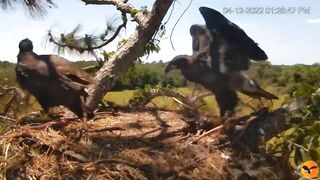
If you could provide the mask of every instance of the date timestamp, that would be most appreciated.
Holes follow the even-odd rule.
[[[284,15],[303,14],[310,14],[311,12],[311,11],[310,7],[224,7],[222,12],[224,13],[222,14],[267,14]]]

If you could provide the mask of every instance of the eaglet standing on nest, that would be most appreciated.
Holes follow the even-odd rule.
[[[231,115],[232,115],[239,99],[235,91],[239,91],[251,97],[256,98],[277,99],[276,96],[262,89],[254,79],[247,75],[245,71],[249,69],[251,59],[257,61],[266,60],[267,56],[263,50],[249,37],[245,33],[245,32],[233,23],[228,20],[220,13],[212,9],[201,6],[200,11],[205,19],[207,26],[195,25],[191,26],[190,31],[193,40],[192,44],[193,52],[193,56],[184,55],[180,55],[171,60],[165,71],[168,72],[173,69],[180,69],[185,78],[190,81],[198,83],[214,93],[218,105],[220,109],[220,116],[224,116],[227,111]]]
[[[93,83],[93,78],[87,73],[71,64],[69,61],[61,57],[54,55],[39,55],[33,52],[33,43],[28,39],[24,39],[19,44],[19,53],[17,57],[18,60],[16,68],[16,72],[17,80],[22,88],[26,90],[34,96],[41,106],[46,114],[50,108],[62,105],[74,113],[80,118],[86,117],[86,115],[91,116],[91,112],[88,112],[85,103],[88,94],[85,90],[89,85]]]

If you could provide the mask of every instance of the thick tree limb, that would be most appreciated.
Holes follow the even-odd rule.
[[[114,85],[119,76],[126,72],[132,63],[136,60],[142,55],[144,51],[146,46],[149,42],[152,37],[156,32],[161,24],[162,20],[166,14],[173,1],[174,0],[156,0],[153,6],[152,10],[148,15],[145,23],[140,23],[140,24],[134,34],[131,35],[126,44],[127,45],[122,46],[110,60],[104,64],[102,68],[98,71],[95,77],[96,83],[89,88],[88,91],[90,95],[87,100],[87,106],[89,110],[93,110],[98,104],[107,91],[111,89]],[[87,3],[94,2],[101,2],[99,1],[90,1],[88,0]],[[104,1],[107,2],[114,2],[112,1]],[[119,3],[121,1],[115,1]]]

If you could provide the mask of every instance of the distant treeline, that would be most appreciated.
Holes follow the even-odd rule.
[[[178,87],[183,87],[188,85],[188,82],[182,77],[178,71],[173,71],[167,74],[165,74],[164,70],[167,64],[168,63],[159,62],[155,62],[153,63],[137,63],[133,64],[129,70],[116,84],[114,88],[115,90],[130,89],[143,88],[147,85],[155,85],[161,84],[166,87],[169,83],[171,86]]]
[[[316,89],[320,87],[320,64],[308,65],[303,65],[299,64],[290,66],[284,65],[272,65],[268,63],[253,63],[250,69],[249,74],[257,80],[261,84],[265,86],[271,85],[273,86],[280,87],[290,94],[294,93],[298,96],[304,96],[311,93]],[[173,71],[166,75],[164,72],[167,63],[161,62],[143,63],[137,62],[133,64],[129,71],[118,80],[113,90],[118,90],[144,88],[147,85],[156,85],[161,84],[165,86],[169,84],[176,87],[182,87],[190,84],[181,75],[179,71]],[[15,64],[10,62],[2,61],[0,64],[0,84],[16,85],[14,69]],[[84,67],[93,66],[97,64],[95,61],[79,61],[74,63],[80,67]],[[92,75],[96,72],[90,72]]]
[[[280,87],[284,90],[290,95],[297,97],[302,97],[306,98],[310,97],[310,94],[314,92],[320,87],[320,64],[316,63],[312,65],[308,65],[298,64],[289,66],[287,65],[272,65],[269,63],[254,63],[250,70],[250,74],[257,79],[260,83],[268,85],[269,84],[275,86]]]

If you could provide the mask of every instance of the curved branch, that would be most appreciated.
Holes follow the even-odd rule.
[[[113,36],[100,45],[96,47],[93,47],[96,49],[101,48],[106,45],[110,43],[117,37],[120,32],[120,31],[122,28],[126,28],[127,20],[126,14],[124,13],[122,13],[122,15],[123,23],[120,25],[118,27]]]
[[[186,12],[190,7],[192,4],[193,0],[190,0],[190,1],[187,7],[182,13],[174,25],[172,30],[170,34],[170,42],[173,50],[175,50],[172,40],[173,33],[175,28],[180,20]]]
[[[80,52],[88,51],[92,51],[96,49],[99,49],[105,46],[113,41],[119,34],[122,28],[126,28],[127,22],[127,18],[125,13],[122,13],[122,17],[123,23],[120,25],[118,27],[114,33],[110,38],[106,40],[101,44],[97,46],[95,46],[81,47],[76,45],[64,43],[62,43],[55,39],[51,32],[49,31],[48,35],[49,37],[49,41],[60,47],[63,47],[71,49],[75,49]]]

